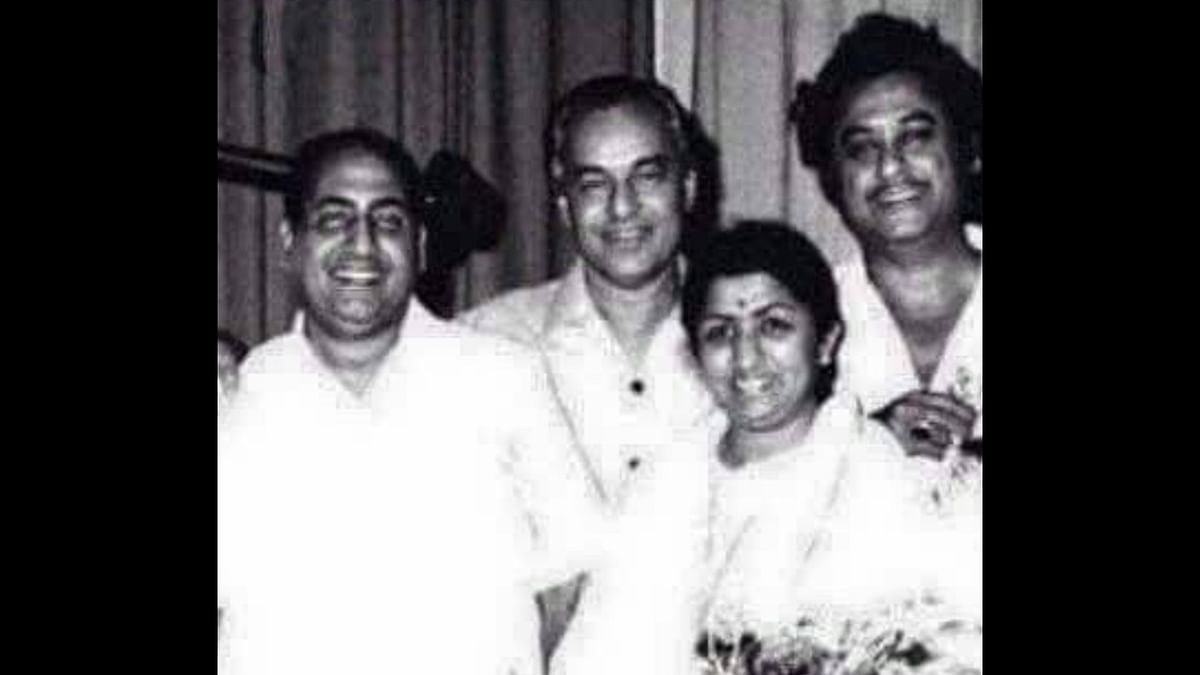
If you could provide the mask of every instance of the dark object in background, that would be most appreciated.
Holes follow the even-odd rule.
[[[218,328],[218,342],[224,344],[229,349],[237,364],[240,365],[247,355],[249,351],[248,345],[229,331]]]
[[[292,168],[292,161],[290,157],[218,142],[218,150],[217,165],[218,181],[246,185],[273,192],[283,193],[287,188]]]
[[[507,224],[507,203],[501,194],[460,155],[443,150],[435,154],[424,170],[424,190],[427,197],[423,215],[427,224],[427,256],[425,272],[418,281],[417,293],[424,305],[443,318],[449,318],[454,313],[453,273],[473,252],[487,250],[496,246]]]

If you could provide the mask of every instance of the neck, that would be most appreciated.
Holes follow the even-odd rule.
[[[673,264],[666,272],[652,282],[636,289],[619,288],[585,267],[585,281],[588,294],[596,306],[601,316],[610,327],[624,351],[636,362],[640,362],[658,329],[671,313],[678,298],[679,288],[678,274]]]
[[[311,321],[305,321],[305,336],[319,360],[327,367],[350,392],[359,397],[363,396],[382,362],[394,347],[399,338],[401,323],[397,323],[378,334],[363,338],[346,339],[333,336]]]
[[[945,235],[887,246],[864,245],[864,259],[870,280],[878,286],[890,288],[933,285],[944,289],[955,285],[946,282],[974,276],[981,263],[979,254],[969,246],[963,228],[945,228]]]
[[[737,467],[764,461],[780,454],[797,449],[809,435],[818,409],[817,404],[813,403],[808,405],[787,423],[777,428],[768,430],[756,430],[746,429],[733,425],[726,434],[723,440],[723,459],[728,466]]]

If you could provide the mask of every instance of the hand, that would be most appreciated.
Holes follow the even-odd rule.
[[[973,407],[950,395],[924,391],[911,391],[872,415],[888,427],[909,455],[929,457],[940,460],[951,447],[970,438],[978,413]]]

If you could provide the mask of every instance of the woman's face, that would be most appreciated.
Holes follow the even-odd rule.
[[[810,312],[776,279],[764,272],[716,278],[710,286],[698,329],[698,355],[704,377],[717,402],[726,411],[735,427],[751,431],[772,431],[786,426],[817,407],[814,390],[820,368],[830,363],[836,335],[818,336]]]

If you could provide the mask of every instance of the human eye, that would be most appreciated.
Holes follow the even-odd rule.
[[[699,332],[700,340],[703,344],[713,346],[723,344],[728,342],[732,339],[733,333],[731,326],[725,322],[713,322],[702,325]]]
[[[596,172],[582,172],[575,177],[574,184],[576,190],[584,194],[592,195],[601,193],[607,190],[609,182],[604,175]]]
[[[313,223],[317,231],[327,233],[331,233],[343,231],[349,227],[353,220],[353,215],[348,209],[340,207],[333,206],[331,207],[324,207],[317,210],[313,219]]]
[[[843,141],[841,145],[843,156],[852,161],[868,163],[873,161],[878,153],[877,143],[872,139],[864,135],[853,135]]]
[[[791,335],[795,331],[796,325],[790,318],[779,315],[769,315],[762,320],[760,328],[764,336],[769,337],[782,337]]]
[[[669,173],[669,169],[665,162],[657,161],[639,166],[635,171],[633,177],[634,181],[641,185],[654,185],[664,182],[668,177]]]
[[[405,230],[408,226],[409,220],[408,214],[398,205],[387,206],[381,207],[373,211],[371,216],[373,225],[384,231],[397,232]]]
[[[934,126],[926,124],[920,124],[908,127],[902,133],[899,140],[900,146],[905,149],[919,149],[925,147],[935,138],[937,131]]]

